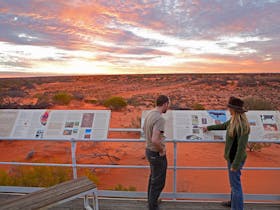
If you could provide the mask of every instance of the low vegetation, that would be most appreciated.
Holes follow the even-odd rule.
[[[192,108],[194,109],[192,110],[205,110],[205,108],[202,104],[198,103],[194,103],[196,104],[193,104]]]
[[[68,105],[71,101],[73,97],[71,97],[73,96],[65,92],[60,92],[56,94],[55,94],[52,99],[54,100],[52,101],[56,104],[61,105]]]
[[[257,143],[253,142],[255,143],[248,143],[247,148],[248,148],[250,152],[259,151],[261,151],[262,148],[270,147],[271,145],[271,143],[267,143],[263,142],[261,143]]]
[[[11,169],[7,172],[3,170],[0,170],[0,185],[5,186],[17,186],[40,187],[47,187],[66,181],[71,179],[72,178],[71,169],[67,169],[60,167],[51,167],[41,166],[33,167],[21,166],[17,166],[15,167],[11,167]]]
[[[73,98],[76,100],[81,101],[85,98],[83,94],[78,92],[73,92],[75,93],[72,93]]]
[[[104,101],[104,106],[105,106],[113,110],[118,111],[122,109],[127,106],[127,103],[125,99],[121,97],[115,96],[109,98]]]
[[[72,179],[72,169],[70,168],[59,167],[37,166],[33,167],[27,166],[15,166],[10,168],[8,172],[4,170],[0,170],[0,186],[16,186],[39,187],[48,187]],[[99,181],[97,176],[89,169],[80,169],[77,174],[81,175],[86,176],[95,183],[98,184]]]
[[[84,101],[85,103],[96,104],[98,103],[98,100],[94,99],[85,99]]]
[[[123,185],[119,184],[115,186],[113,190],[118,191],[136,191],[136,187],[133,186],[125,187]]]
[[[274,110],[275,108],[270,102],[264,99],[263,99],[256,97],[248,97],[244,99],[244,104],[247,109],[252,110]]]

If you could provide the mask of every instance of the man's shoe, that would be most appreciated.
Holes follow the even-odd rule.
[[[231,205],[231,201],[225,201],[220,204],[225,207],[229,207],[230,209]]]

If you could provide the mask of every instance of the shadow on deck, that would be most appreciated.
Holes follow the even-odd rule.
[[[204,201],[170,201],[162,201],[160,205],[161,210],[199,210],[203,209],[212,210],[225,210],[230,208],[221,207],[220,202]],[[147,204],[146,200],[136,199],[119,199],[103,198],[99,198],[99,206],[100,210],[147,210]],[[76,199],[59,205],[48,209],[52,210],[83,210],[83,199]],[[280,203],[275,204],[265,203],[245,203],[245,210],[280,210]],[[0,204],[8,199],[12,199],[18,195],[4,194],[0,194]]]

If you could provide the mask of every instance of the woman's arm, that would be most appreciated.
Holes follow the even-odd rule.
[[[207,126],[207,129],[208,131],[213,130],[226,130],[230,122],[230,120],[226,121],[225,123],[216,125]]]

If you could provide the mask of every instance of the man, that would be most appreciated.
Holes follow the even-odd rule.
[[[158,199],[165,185],[166,174],[167,166],[166,151],[164,142],[163,142],[165,138],[164,133],[164,127],[165,121],[163,117],[162,118],[162,113],[166,113],[169,106],[169,98],[164,95],[160,95],[156,101],[156,108],[150,111],[147,115],[145,119],[143,128],[146,141],[146,157],[150,164],[150,174],[148,186],[148,200],[149,210],[159,210],[158,203]]]

